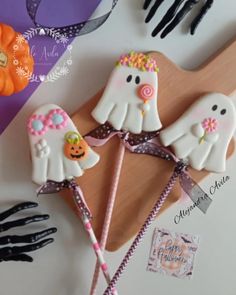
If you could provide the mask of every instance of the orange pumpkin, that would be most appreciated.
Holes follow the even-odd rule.
[[[4,96],[8,96],[23,90],[28,84],[30,75],[33,71],[34,61],[32,56],[30,52],[30,48],[28,43],[25,39],[22,34],[15,32],[13,28],[7,25],[0,23],[0,95]],[[22,69],[25,74],[24,76],[22,73]],[[21,75],[19,70],[19,69],[21,70]]]
[[[83,140],[81,136],[78,133],[74,132],[69,132],[65,135],[65,139],[66,141],[64,145],[64,153],[67,158],[74,161],[82,160],[83,158],[87,156],[88,152],[88,145],[85,140]]]

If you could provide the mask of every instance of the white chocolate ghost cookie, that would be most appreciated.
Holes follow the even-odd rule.
[[[160,140],[164,146],[171,146],[179,159],[186,159],[188,162],[194,169],[199,170],[205,169],[212,172],[224,172],[226,168],[226,155],[228,147],[236,128],[236,110],[233,102],[230,97],[217,93],[214,93],[204,96],[194,103],[175,123],[163,130],[160,134]]]
[[[47,180],[51,180],[60,182],[66,179],[70,179],[81,176],[84,170],[94,166],[99,161],[99,157],[88,145],[82,137],[65,111],[56,105],[49,104],[41,107],[35,111],[28,121],[28,130],[33,168],[32,178],[34,182],[40,185],[46,183]]]
[[[149,132],[159,130],[162,126],[159,117],[157,109],[158,81],[157,73],[158,69],[156,61],[146,54],[132,52],[121,57],[112,73],[104,92],[99,102],[93,111],[92,114],[96,121],[103,124],[107,121],[117,130],[123,130],[138,134],[144,131]]]

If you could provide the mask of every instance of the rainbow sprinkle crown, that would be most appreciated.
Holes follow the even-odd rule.
[[[156,60],[155,60],[147,54],[139,53],[133,51],[127,54],[123,55],[122,55],[117,63],[117,66],[125,66],[129,67],[136,68],[142,71],[153,72],[159,72],[159,68],[158,68]]]

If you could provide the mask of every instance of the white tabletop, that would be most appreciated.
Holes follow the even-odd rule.
[[[226,43],[235,34],[236,4],[234,0],[216,0],[214,6],[202,23],[194,37],[185,32],[193,16],[189,16],[167,39],[151,38],[150,33],[159,18],[173,1],[165,1],[158,14],[148,26],[144,24],[145,13],[141,8],[143,0],[120,0],[112,15],[102,27],[87,35],[77,38],[73,43],[73,66],[67,76],[53,83],[42,83],[0,138],[0,173],[1,211],[18,201],[27,200],[36,200],[35,192],[36,186],[31,183],[31,167],[25,123],[30,113],[38,106],[44,103],[57,103],[69,112],[73,112],[84,102],[97,92],[106,82],[118,56],[131,50],[146,51],[157,50],[162,52],[179,65],[187,69],[194,69]],[[221,175],[213,174],[200,183],[207,193],[212,185],[224,176],[230,176],[229,180],[212,196],[213,202],[206,216],[197,210],[176,225],[173,219],[180,209],[186,208],[188,204],[176,204],[157,219],[146,235],[118,285],[119,294],[135,295],[152,294],[168,295],[172,293],[180,295],[221,294],[234,295],[236,290],[235,283],[235,266],[236,262],[235,247],[236,240],[235,229],[236,218],[235,211],[236,206],[235,185],[236,177],[235,172],[236,154],[227,162],[227,172]],[[40,211],[52,215],[48,225],[58,227],[58,232],[55,236],[55,243],[33,254],[35,260],[32,264],[8,262],[0,265],[1,295],[43,295],[88,295],[95,262],[95,257],[85,233],[79,221],[59,196],[53,195],[49,197],[40,197]],[[157,226],[180,232],[198,234],[201,239],[192,280],[182,280],[146,271],[153,229]],[[105,254],[112,273],[116,270],[124,254],[130,245],[130,241],[117,252]],[[108,10],[110,1],[104,0],[98,14]],[[101,277],[98,294],[102,294],[105,287],[105,280]],[[23,230],[28,233],[33,230],[34,226],[29,226]],[[20,233],[18,229],[9,233]],[[60,62],[67,56],[62,56]]]

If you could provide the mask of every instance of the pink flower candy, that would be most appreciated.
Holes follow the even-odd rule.
[[[206,132],[210,133],[215,132],[218,128],[218,121],[214,118],[207,118],[202,121],[202,126],[205,130]]]

